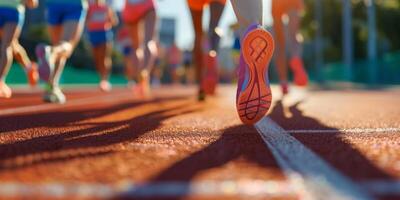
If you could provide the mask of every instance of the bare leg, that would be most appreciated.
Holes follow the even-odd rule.
[[[134,80],[135,76],[136,72],[137,73],[135,68],[133,64],[131,56],[125,56],[123,60],[124,60],[125,72],[125,76],[128,81],[130,81]]]
[[[210,5],[210,16],[209,31],[209,35],[211,47],[211,50],[218,51],[219,46],[220,36],[217,34],[216,29],[218,25],[225,6],[225,5],[218,2],[211,2]]]
[[[300,17],[299,11],[294,10],[289,12],[289,22],[288,26],[290,46],[291,55],[290,62],[290,67],[294,73],[294,81],[296,85],[301,86],[306,86],[308,82],[308,77],[306,72],[304,68],[304,64],[302,59],[301,57],[302,51],[302,47],[298,37],[299,30],[301,18]]]
[[[31,61],[27,55],[27,54],[24,48],[20,45],[18,41],[17,41],[13,43],[13,55],[16,61],[26,69],[24,70],[28,70],[28,69],[31,65]]]
[[[301,57],[302,51],[302,47],[297,37],[299,32],[301,19],[300,14],[298,11],[292,11],[290,12],[289,13],[289,22],[288,27],[290,47],[291,53],[290,51],[291,57]]]
[[[277,70],[280,82],[285,85],[288,81],[288,74],[287,61],[285,49],[286,43],[285,45],[285,40],[284,25],[280,17],[275,17],[274,20],[274,24],[273,26],[275,34],[276,46],[276,50],[275,55]]]
[[[199,85],[200,84],[203,77],[203,62],[202,41],[203,35],[202,26],[202,22],[203,10],[196,10],[190,9],[195,33],[195,37],[193,53],[193,61],[195,66],[196,72],[196,81]]]
[[[157,53],[156,37],[155,33],[156,23],[157,22],[155,10],[151,10],[153,11],[148,12],[146,16],[144,18],[144,56],[143,67],[149,72],[151,71],[154,66]]]
[[[71,55],[73,51],[80,39],[82,34],[84,22],[83,21],[79,22],[75,21],[66,21],[61,28],[61,26],[50,26],[49,31],[53,45],[51,48],[52,56],[51,60],[54,62],[54,70],[50,77],[49,82],[50,86],[58,86],[60,77],[65,65],[66,61]]]
[[[138,23],[134,23],[136,24],[131,24],[127,25],[129,31],[132,44],[132,63],[135,69],[137,69],[137,71],[139,71],[143,68],[142,61],[142,57],[140,51],[141,51],[139,47],[140,39],[138,27]],[[139,75],[137,72],[135,75],[137,79]]]
[[[20,34],[21,29],[20,29],[16,23],[8,23],[4,25],[2,33],[2,37],[0,51],[0,82],[4,83],[9,70],[12,64],[13,56],[13,48],[12,44],[16,41]]]
[[[110,52],[111,44],[103,44],[92,48],[94,49],[93,50],[93,52],[95,64],[101,80],[108,80],[111,68],[111,64]]]
[[[262,25],[263,23],[263,14],[262,7],[263,9],[263,4],[262,0],[231,0],[232,5],[237,18],[241,28],[241,39],[243,39],[244,34],[247,28],[248,27],[253,24],[258,24]]]

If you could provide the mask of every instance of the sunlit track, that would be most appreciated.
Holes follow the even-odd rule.
[[[120,91],[116,93],[112,93],[104,95],[104,94],[99,95],[99,93],[95,94],[91,97],[79,98],[70,100],[65,104],[60,105],[58,104],[49,104],[45,103],[37,105],[25,106],[22,105],[21,107],[11,108],[0,110],[0,116],[3,116],[15,114],[20,114],[34,112],[43,112],[56,109],[64,109],[76,106],[89,105],[95,103],[109,103],[121,101],[126,100],[139,101],[137,100],[144,101],[142,99],[134,96],[130,90],[126,89],[125,91]],[[191,86],[184,89],[180,88],[176,88],[172,86],[165,86],[161,87],[154,91],[154,95],[151,97],[144,100],[149,100],[160,97],[167,97],[172,94],[168,92],[170,89],[174,90],[178,90],[177,97],[184,91],[184,93],[191,90]],[[80,88],[76,91],[70,87],[69,90],[74,90],[74,93],[84,93],[89,91],[93,93],[93,91],[91,91],[87,88]],[[95,90],[98,88],[94,88],[91,90]]]
[[[106,184],[76,183],[60,183],[38,184],[15,183],[11,182],[7,183],[0,183],[0,197],[12,197],[19,196],[28,197],[33,196],[50,197],[86,197],[101,198],[124,197],[128,198],[143,197],[153,197],[157,196],[170,197],[177,197],[187,195],[191,195],[205,197],[220,196],[224,197],[229,196],[256,197],[264,196],[275,197],[285,197],[294,195],[293,190],[286,182],[270,181],[253,180],[251,181],[206,181],[193,183],[177,182],[164,182],[147,184],[143,183],[123,182],[114,185]]]
[[[323,129],[317,130],[313,129],[307,130],[309,129],[290,130],[286,130],[286,132],[291,133],[298,133],[302,134],[313,133],[400,133],[400,128],[354,128],[352,129],[334,129],[336,130]]]
[[[365,200],[374,198],[367,193],[367,191],[346,177],[320,158],[313,152],[287,133],[286,131],[269,118],[267,117],[257,123],[256,128],[275,157],[291,183],[296,186],[297,192],[300,196],[306,195],[305,199],[356,199]]]
[[[81,105],[90,104],[94,102],[103,102],[103,103],[115,101],[115,99],[128,98],[132,97],[132,94],[128,93],[125,93],[121,94],[114,94],[101,97],[103,98],[96,97],[98,96],[79,99],[71,100],[66,104],[61,105],[55,104],[45,104],[29,106],[24,106],[16,108],[12,108],[8,109],[0,110],[0,116],[10,115],[13,114],[17,114],[33,112],[40,112],[69,107]]]
[[[310,92],[310,96],[300,104],[286,105],[275,98],[268,116],[254,126],[241,124],[235,108],[234,96],[235,88],[222,85],[217,96],[208,98],[206,102],[196,103],[196,88],[168,87],[155,89],[153,97],[149,99],[136,98],[130,91],[120,88],[109,94],[96,91],[82,95],[88,88],[67,92],[71,100],[65,105],[42,104],[35,106],[16,107],[32,95],[36,97],[35,103],[40,103],[37,93],[18,95],[17,101],[4,110],[10,114],[0,113],[0,198],[74,199],[81,198],[106,199],[112,198],[153,199],[160,197],[171,199],[361,199],[383,199],[400,196],[398,157],[398,140],[400,129],[397,116],[400,111],[391,93],[384,91],[371,94],[373,100],[368,102],[358,101],[366,97],[360,93]],[[335,96],[335,113],[330,108],[332,96]],[[379,108],[369,106],[380,102],[385,105]],[[353,109],[351,114],[343,115],[349,108]]]
[[[80,198],[90,197],[93,198],[103,198],[124,197],[128,198],[145,197],[149,198],[157,196],[170,197],[177,197],[189,195],[203,197],[224,197],[235,196],[251,198],[263,197],[278,198],[292,197],[296,195],[295,187],[300,187],[292,185],[285,181],[273,181],[251,180],[245,181],[203,181],[194,183],[176,182],[164,182],[147,184],[143,183],[135,183],[127,181],[116,184],[98,184],[78,182],[64,183],[56,183],[34,184],[10,182],[0,182],[0,197],[28,197],[37,196],[49,198],[71,197]],[[360,182],[361,186],[375,195],[396,195],[400,194],[400,181],[396,182],[379,181]]]

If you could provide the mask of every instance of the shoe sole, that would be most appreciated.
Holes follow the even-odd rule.
[[[40,45],[36,47],[35,52],[37,56],[38,60],[38,64],[39,66],[38,71],[40,79],[47,82],[49,81],[50,73],[50,67],[48,62],[46,59],[46,52],[45,45]]]
[[[267,75],[269,64],[273,54],[274,48],[274,41],[271,35],[266,31],[258,28],[249,32],[245,37],[243,41],[243,57],[248,67],[249,79],[248,85],[244,90],[240,92],[237,103],[237,110],[241,120],[245,124],[253,124],[260,120],[268,111],[271,105],[272,95]]]
[[[66,102],[66,101],[65,97],[63,97],[61,98],[56,95],[52,94],[45,94],[43,97],[43,101],[48,103],[61,104],[65,104]]]

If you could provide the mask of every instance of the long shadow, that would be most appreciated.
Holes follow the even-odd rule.
[[[10,115],[0,116],[0,134],[3,132],[9,132],[28,129],[32,128],[43,127],[58,127],[63,126],[86,119],[95,118],[103,116],[133,107],[138,106],[149,103],[158,103],[175,100],[185,99],[188,97],[172,97],[170,98],[158,98],[148,101],[141,101],[133,102],[127,101],[120,103],[116,105],[110,106],[104,108],[92,109],[80,109],[72,111],[59,111],[61,110],[47,112],[37,113]]]
[[[278,169],[278,166],[262,139],[257,132],[252,126],[238,125],[224,130],[220,138],[210,144],[204,148],[179,161],[163,171],[150,180],[142,187],[137,188],[116,198],[117,199],[121,199],[137,197],[133,199],[147,199],[139,195],[146,194],[147,185],[167,183],[172,183],[176,182],[185,184],[191,182],[195,176],[204,171],[214,168],[221,167],[229,162],[240,159],[240,162],[244,160],[247,162],[253,163],[263,168],[273,168]],[[180,195],[172,197],[163,197],[151,196],[151,199],[177,199],[184,198],[185,195],[189,194],[189,185],[183,188],[183,191],[179,191]]]
[[[169,107],[165,109],[161,109],[139,116],[124,120],[114,122],[96,123],[91,123],[92,127],[51,135],[41,136],[26,140],[0,145],[0,170],[15,169],[19,167],[23,167],[40,163],[61,161],[75,158],[107,154],[113,152],[104,148],[101,152],[93,153],[47,157],[43,156],[42,158],[16,164],[12,162],[13,159],[21,156],[27,156],[36,155],[40,153],[52,153],[83,148],[98,147],[103,147],[115,144],[132,141],[136,139],[143,134],[156,129],[160,127],[163,121],[174,116],[188,113],[196,111],[199,108],[191,106],[189,102],[183,102],[177,106]],[[73,116],[81,116],[80,110],[79,113],[69,113]],[[130,106],[126,105],[120,106],[128,108],[132,106],[130,103]],[[110,109],[109,113],[115,112],[115,109]]]
[[[306,146],[312,150],[334,167],[344,173],[345,175],[357,180],[388,179],[393,179],[393,177],[376,166],[363,155],[360,151],[356,149],[348,142],[343,138],[343,134],[336,128],[325,125],[316,119],[305,115],[303,113],[298,107],[299,103],[293,105],[285,108],[280,100],[275,106],[269,116],[285,130],[297,130],[301,129],[306,130],[336,130],[338,133],[293,133],[292,135]],[[284,111],[289,111],[292,116],[290,117],[285,116]]]

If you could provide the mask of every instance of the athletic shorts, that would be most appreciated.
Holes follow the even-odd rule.
[[[22,27],[24,20],[25,17],[24,12],[22,12],[18,10],[13,8],[1,7],[0,8],[0,28],[1,28],[7,23],[16,23],[18,26]]]
[[[132,47],[128,46],[124,46],[122,50],[123,55],[126,56],[130,56],[130,55],[132,51]]]
[[[189,8],[193,10],[201,10],[207,5],[211,2],[218,2],[224,5],[225,5],[226,1],[227,0],[187,0],[188,2]]]
[[[105,44],[112,41],[113,39],[113,35],[112,30],[103,30],[99,31],[89,31],[88,33],[90,42],[93,47],[97,47],[97,46]]]
[[[47,20],[48,24],[53,25],[60,25],[67,21],[80,21],[85,20],[85,19],[87,12],[87,8],[86,8],[81,5],[70,4],[60,3],[51,3],[47,4]]]
[[[130,1],[134,1],[132,4],[126,5],[122,13],[122,17],[124,22],[128,24],[136,23],[150,11],[155,9],[154,1],[152,0],[127,0]]]
[[[283,15],[288,13],[291,11],[296,11],[300,12],[304,9],[303,0],[273,0],[272,3],[272,16],[275,18],[279,18]]]

